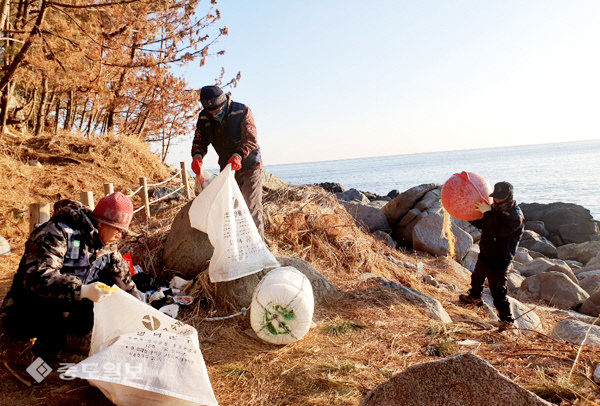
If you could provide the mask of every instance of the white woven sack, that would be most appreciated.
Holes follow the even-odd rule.
[[[231,169],[230,164],[194,199],[189,211],[190,225],[208,234],[209,239],[214,248],[214,252],[209,265],[209,274],[211,282],[222,282],[234,280],[260,271],[266,268],[278,267],[279,263],[268,249],[260,235],[247,206],[243,196],[235,179],[235,173]]]
[[[314,311],[314,298],[311,284],[307,277],[293,267],[281,267],[270,271],[261,281],[254,291],[253,298],[250,309],[250,319],[252,328],[260,339],[273,344],[289,344],[302,338],[309,330],[312,324],[312,319]]]
[[[66,375],[86,379],[94,386],[98,387],[112,402],[119,406],[156,405],[176,405],[185,406],[200,405],[217,406],[218,404],[212,389],[205,364],[199,346],[197,332],[194,328],[162,313],[119,289],[108,298],[94,305],[94,323],[90,353],[90,357],[67,370]]]

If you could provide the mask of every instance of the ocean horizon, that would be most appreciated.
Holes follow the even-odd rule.
[[[491,185],[499,181],[509,181],[515,186],[515,200],[520,203],[540,203],[563,202],[579,204],[588,209],[596,220],[600,220],[600,202],[598,198],[600,191],[600,140],[572,142],[447,151],[325,161],[274,165],[265,165],[265,170],[294,185],[330,182],[339,183],[347,189],[353,188],[386,196],[394,188],[401,192],[411,187],[425,183],[443,184],[452,174],[464,171],[475,172],[487,179]]]

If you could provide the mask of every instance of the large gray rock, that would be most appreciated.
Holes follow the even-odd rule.
[[[414,227],[427,213],[424,213],[415,208],[409,210],[405,216],[394,226],[393,235],[400,244],[412,247],[412,234]]]
[[[363,204],[357,202],[353,202],[339,201],[353,217],[358,225],[370,232],[373,232],[378,230],[391,231],[390,226],[385,215],[379,209]]]
[[[586,340],[584,344],[591,345],[600,345],[600,327],[594,325],[592,326],[581,321],[569,318],[561,321],[556,324],[550,335],[551,337],[575,344],[580,345]],[[589,334],[585,340],[585,337],[589,329]]]
[[[525,228],[526,230],[530,230],[535,232],[541,236],[548,238],[550,237],[550,234],[546,228],[544,222],[539,220],[535,220],[531,221],[526,221],[525,224]]]
[[[475,268],[475,266],[477,262],[480,251],[479,245],[477,244],[473,244],[468,250],[466,254],[461,262],[463,266],[471,272],[473,272]]]
[[[414,249],[428,252],[435,255],[447,256],[449,252],[449,244],[447,239],[442,239],[443,217],[439,214],[427,214],[414,227],[412,236],[413,246]],[[451,228],[456,240],[455,246],[456,258],[462,260],[473,243],[473,239],[468,233],[453,224]]]
[[[533,257],[529,254],[528,250],[524,248],[520,249],[522,250],[517,251],[515,257],[514,256],[514,261],[520,264],[525,264],[529,262],[533,261]]]
[[[552,405],[534,394],[521,387],[499,372],[486,361],[470,353],[463,353],[437,361],[414,365],[387,381],[377,386],[362,399],[361,406],[393,406],[408,405],[431,406],[507,406],[545,406]]]
[[[396,282],[380,277],[375,277],[374,280],[383,286],[397,291],[409,302],[416,306],[424,308],[429,315],[431,317],[444,323],[448,323],[452,322],[450,317],[440,302],[436,299],[421,293],[413,289],[404,286]]]
[[[519,271],[522,275],[526,277],[542,273],[549,269],[555,265],[553,262],[548,259],[544,258],[537,258],[533,260],[523,264],[519,263],[514,263],[513,265],[515,269]]]
[[[327,191],[334,194],[341,193],[345,192],[346,190],[342,185],[338,183],[329,182],[326,182],[317,184],[316,185],[321,187]]]
[[[595,292],[600,288],[600,269],[595,271],[590,271],[578,273],[576,276],[579,281],[579,285],[587,292],[591,295]]]
[[[521,288],[522,285],[525,279],[525,278],[518,273],[516,272],[508,272],[507,277],[507,287],[509,291],[515,291]]]
[[[218,283],[216,291],[219,299],[227,303],[235,309],[239,309],[243,307],[249,308],[254,290],[260,281],[270,269],[269,269],[238,279],[231,281]],[[295,268],[304,274],[309,280],[311,284],[315,301],[318,302],[338,291],[323,275],[314,268],[307,261],[297,258],[285,256],[276,257],[281,266],[290,266]]]
[[[524,247],[531,251],[535,251],[540,253],[547,257],[555,258],[557,255],[557,250],[555,246],[547,239],[530,230],[525,230],[521,239],[519,246]]]
[[[555,261],[555,265],[545,271],[548,272],[560,272],[568,276],[574,283],[579,284],[579,282],[573,271],[571,269],[564,261],[560,260],[553,260]]]
[[[542,332],[543,330],[541,319],[539,317],[532,307],[522,303],[513,297],[507,296],[510,304],[511,311],[515,320],[516,325],[520,329],[532,330]],[[482,295],[482,299],[488,306],[488,308],[493,309],[493,299],[489,290],[485,289]],[[491,310],[489,315],[495,320],[499,320],[499,319],[495,311]]]
[[[546,272],[525,278],[521,289],[536,297],[541,299],[556,307],[563,309],[572,309],[585,301],[589,297],[588,293],[572,281],[565,274],[558,272]]]
[[[157,199],[165,198],[165,200],[170,199],[185,200],[186,198],[183,189],[175,192],[179,187],[174,186],[170,186],[166,185],[168,186],[163,186],[155,188],[152,192],[152,198]]]
[[[580,268],[579,272],[583,272],[595,270],[600,270],[600,255],[596,256],[588,261],[584,266]]]
[[[598,228],[589,211],[583,207],[575,204],[569,203],[555,202],[557,203],[543,204],[534,203],[532,204],[519,204],[524,213],[526,220],[541,220],[550,234],[557,237],[566,244],[571,243],[579,243],[588,241],[598,232]]]
[[[366,204],[370,202],[370,201],[364,194],[359,191],[355,189],[350,189],[342,193],[336,193],[337,198],[342,201],[350,202],[355,201]]]
[[[396,243],[391,236],[387,233],[383,231],[379,230],[373,232],[373,236],[382,241],[388,246],[391,248],[396,248]]]
[[[587,315],[596,317],[600,316],[600,291],[596,290],[596,291],[592,293],[588,299],[584,301],[579,311],[580,312]]]
[[[589,241],[583,243],[573,244],[569,244],[559,247],[558,252],[558,258],[565,260],[574,260],[578,261],[587,265],[589,261],[600,254],[600,241]]]
[[[440,198],[441,196],[441,188],[436,188],[429,191],[416,203],[415,208],[421,211],[431,211],[429,210],[437,211],[441,206]]]
[[[11,252],[11,248],[8,242],[4,237],[0,236],[0,256],[6,255],[10,253]]]
[[[278,177],[270,173],[263,170],[262,173],[262,185],[263,189],[270,190],[276,190],[288,187],[290,185],[285,182]]]
[[[182,208],[173,221],[163,249],[163,258],[165,266],[165,271],[175,271],[187,279],[193,279],[201,271],[206,268],[206,261],[210,260],[213,254],[214,249],[209,240],[207,234],[191,227],[189,217],[189,212],[192,202],[189,202]]]
[[[434,184],[421,184],[423,185],[416,186],[405,191],[388,203],[382,210],[386,216],[390,225],[394,226],[399,221],[407,214],[409,210],[413,208],[417,201],[418,201],[429,191],[438,187]]]

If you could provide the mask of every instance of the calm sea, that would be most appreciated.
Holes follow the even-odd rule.
[[[454,173],[464,170],[477,173],[485,177],[491,185],[503,179],[514,184],[516,201],[546,203],[559,201],[577,203],[589,209],[596,220],[600,220],[600,140],[580,142],[472,150],[417,154],[332,161],[268,166],[264,168],[292,185],[332,182],[341,183],[346,189],[353,188],[383,195],[394,189],[402,191],[422,183],[442,183]]]

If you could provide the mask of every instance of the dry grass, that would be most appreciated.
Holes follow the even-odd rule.
[[[292,255],[306,260],[333,281],[341,283],[362,273],[370,272],[380,276],[400,281],[408,285],[412,284],[402,265],[403,261],[414,262],[413,258],[387,246],[368,233],[357,227],[352,217],[337,201],[333,195],[318,187],[306,186],[296,186],[268,192],[263,201],[265,216],[266,232],[272,251],[276,254]]]
[[[208,306],[191,306],[180,313],[183,319],[195,325],[214,391],[221,405],[358,405],[362,396],[375,386],[414,364],[435,360],[454,352],[471,351],[490,362],[508,377],[548,399],[564,405],[594,405],[600,399],[598,387],[587,379],[600,359],[600,350],[587,346],[582,353],[572,381],[565,381],[577,352],[577,346],[559,342],[539,333],[528,336],[515,336],[505,333],[500,334],[486,327],[489,316],[481,308],[464,308],[457,305],[457,292],[422,284],[422,272],[405,267],[403,263],[423,261],[424,271],[443,283],[457,285],[460,291],[467,289],[469,280],[455,269],[447,259],[430,257],[424,254],[392,250],[357,227],[351,217],[332,196],[316,187],[293,187],[266,194],[264,202],[267,234],[273,253],[293,255],[307,260],[337,286],[341,293],[336,299],[322,303],[315,309],[315,327],[300,341],[283,347],[266,344],[246,333],[249,327],[247,316],[216,322],[203,321],[212,311],[223,312],[214,302]],[[103,181],[113,181],[118,189],[136,184],[141,171],[147,174],[158,159],[147,164],[142,153],[123,155],[124,160],[140,159],[138,163],[128,168],[111,157],[110,140],[92,140],[104,146],[95,147],[80,155],[70,150],[69,140],[48,140],[44,143],[53,154],[79,157],[81,163],[64,166],[47,164],[41,171],[26,165],[25,149],[46,153],[44,147],[38,150],[24,141],[8,147],[8,141],[0,141],[0,169],[9,174],[3,185],[9,191],[0,198],[2,223],[7,229],[26,228],[26,222],[10,211],[46,195],[49,199],[58,191],[66,191],[65,197],[76,197],[81,187],[100,192]],[[134,230],[141,235],[125,242],[123,248],[133,253],[134,260],[150,272],[162,271],[162,244],[179,206],[174,206],[155,217],[148,225],[136,223]],[[455,322],[449,325],[432,322],[424,311],[408,303],[395,291],[381,286],[372,280],[362,281],[356,277],[366,272],[398,281],[440,300]],[[103,396],[98,391],[73,388],[61,381],[49,389],[58,401],[68,398],[75,403],[97,404]],[[29,399],[25,404],[45,399],[49,390],[25,395],[16,387],[10,387],[8,393]],[[546,334],[558,320],[557,315],[539,311]],[[25,231],[16,230],[16,252],[2,262],[15,265],[20,255],[18,242]],[[155,180],[164,179],[169,169],[163,168],[165,172],[157,170]],[[479,343],[474,347],[461,345],[460,341],[469,339]],[[82,168],[87,172],[74,177],[73,172]],[[10,382],[10,376],[1,375],[0,379]],[[84,145],[89,141],[76,139]],[[10,395],[6,400],[16,403]],[[56,179],[44,186],[49,179]]]

